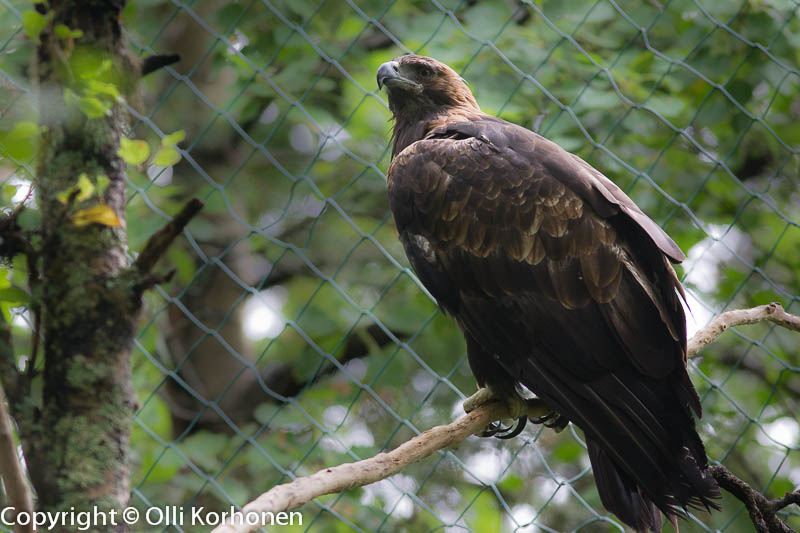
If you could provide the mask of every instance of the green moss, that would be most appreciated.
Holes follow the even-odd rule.
[[[66,384],[77,389],[85,389],[97,386],[108,380],[112,370],[106,362],[90,359],[80,354],[72,356],[72,357],[66,373]]]

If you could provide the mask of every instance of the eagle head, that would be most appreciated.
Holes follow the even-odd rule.
[[[377,81],[379,89],[386,86],[391,111],[395,117],[402,115],[418,115],[445,108],[467,106],[478,111],[479,107],[465,81],[450,67],[432,58],[411,54],[398,57],[381,65],[377,72]]]

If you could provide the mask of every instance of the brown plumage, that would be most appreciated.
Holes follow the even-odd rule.
[[[445,312],[453,316],[465,334],[470,366],[480,386],[489,386],[495,393],[511,398],[522,384],[584,431],[601,501],[607,508],[638,531],[661,530],[660,510],[672,519],[687,507],[717,508],[718,488],[708,473],[707,458],[692,415],[701,416],[700,401],[686,373],[686,324],[681,302],[683,290],[670,263],[685,259],[679,247],[610,180],[575,155],[529,130],[481,112],[465,82],[451,68],[430,58],[407,54],[379,67],[378,84],[386,86],[395,123],[393,158],[388,174],[389,198],[397,229],[412,267]]]

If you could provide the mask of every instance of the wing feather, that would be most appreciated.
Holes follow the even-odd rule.
[[[566,310],[584,306],[591,302],[610,306],[605,313],[614,338],[626,338],[631,332],[627,323],[640,321],[642,315],[633,315],[614,302],[623,281],[623,270],[629,272],[638,286],[629,299],[643,296],[650,302],[636,312],[656,313],[656,320],[667,327],[673,340],[678,337],[676,310],[667,308],[631,250],[618,246],[618,234],[609,217],[604,217],[593,208],[597,200],[587,202],[548,171],[556,167],[552,144],[539,138],[525,146],[531,153],[528,168],[509,173],[509,159],[496,146],[515,147],[508,139],[491,142],[501,134],[493,130],[480,135],[489,142],[476,137],[428,139],[414,143],[396,157],[390,170],[389,190],[398,229],[414,224],[412,233],[424,236],[441,255],[457,249],[466,251],[465,261],[475,263],[497,255],[490,271],[472,266],[478,273],[462,274],[466,284],[455,285],[479,291],[482,283],[495,288],[498,284],[487,282],[486,275],[508,276],[508,269],[498,265],[497,261],[521,262],[535,269],[540,266],[546,270],[542,273],[520,272],[517,277],[547,277],[549,282],[537,284],[553,290],[556,298]],[[661,376],[676,365],[675,353],[655,358],[651,352],[638,357],[636,347],[625,345],[625,352],[646,372]],[[535,146],[547,149],[541,159],[548,163],[539,167]],[[574,164],[572,155],[564,152],[566,164]],[[613,217],[624,216],[619,210]]]

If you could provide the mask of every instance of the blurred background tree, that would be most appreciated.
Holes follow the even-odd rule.
[[[179,164],[129,168],[128,231],[132,252],[192,195],[202,198],[207,206],[168,255],[178,274],[149,297],[132,359],[139,408],[133,429],[134,505],[204,505],[213,510],[243,504],[271,486],[329,465],[370,456],[459,414],[461,400],[475,390],[461,335],[411,275],[389,215],[385,189],[390,123],[384,94],[376,92],[375,71],[382,62],[407,51],[431,55],[451,65],[469,82],[483,110],[538,131],[585,159],[617,182],[689,255],[679,272],[690,295],[692,331],[721,311],[777,301],[796,314],[800,295],[800,195],[798,189],[800,130],[800,22],[795,1],[715,2],[710,0],[526,2],[327,0],[130,0],[123,14],[133,54],[179,53],[181,62],[147,78],[139,102],[127,102],[134,121],[128,136],[157,145],[165,132],[186,131]],[[510,442],[477,438],[388,480],[305,505],[303,531],[510,531],[623,530],[599,502],[580,433],[571,428],[560,434],[534,426]],[[729,332],[689,365],[706,413],[699,426],[710,456],[772,498],[800,486],[800,353],[797,335],[763,324]],[[35,44],[26,36],[27,1],[0,0],[0,181],[6,210],[24,201],[35,211],[35,195],[28,196],[35,159],[35,133],[24,125],[37,121],[28,70]],[[722,514],[690,516],[681,531],[753,531],[742,505],[726,495]],[[29,353],[29,316],[14,291],[0,289],[0,306],[14,325],[21,359]],[[17,268],[7,265],[7,288],[24,285]],[[797,508],[783,515],[789,525],[800,528]]]

